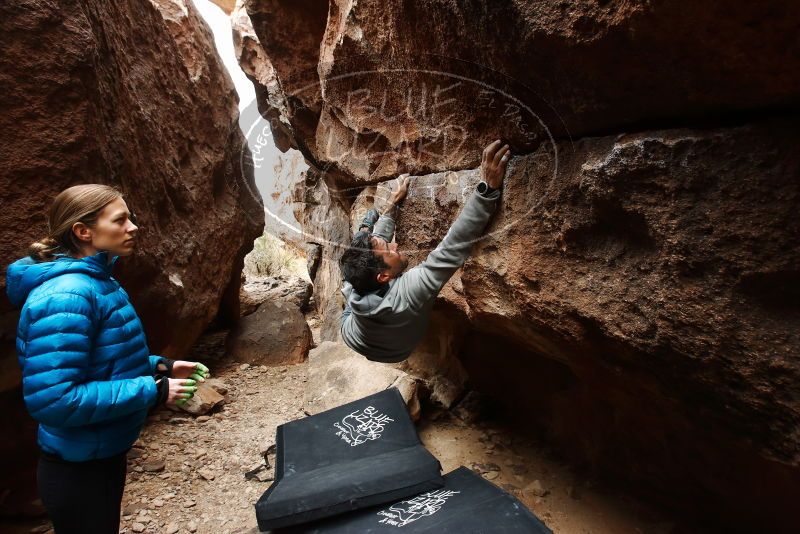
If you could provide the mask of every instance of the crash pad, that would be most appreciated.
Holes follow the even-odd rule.
[[[444,483],[439,462],[421,444],[402,397],[395,387],[318,414],[281,425],[277,428],[275,480],[255,505],[258,526],[263,531],[295,525],[379,504],[391,502],[442,487]]]

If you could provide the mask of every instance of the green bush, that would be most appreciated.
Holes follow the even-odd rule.
[[[255,240],[253,249],[245,258],[245,264],[244,268],[246,276],[298,276],[307,277],[304,257],[277,237],[269,233],[265,233]]]

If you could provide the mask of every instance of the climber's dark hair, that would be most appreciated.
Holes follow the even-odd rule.
[[[340,260],[340,268],[344,279],[351,284],[356,292],[360,295],[364,295],[380,288],[382,284],[376,278],[379,273],[390,268],[382,259],[372,251],[371,234],[366,231],[360,231],[355,234],[348,249],[344,253]]]

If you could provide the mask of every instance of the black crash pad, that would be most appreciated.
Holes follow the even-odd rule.
[[[444,476],[445,487],[392,503],[386,504],[292,528],[279,530],[280,534],[312,534],[455,533],[552,534],[551,530],[513,496],[465,467],[461,467]]]
[[[379,504],[391,502],[444,486],[440,463],[421,444],[402,397],[395,387],[316,415],[284,424],[277,427],[275,480],[255,505],[259,529],[263,531],[295,525]]]

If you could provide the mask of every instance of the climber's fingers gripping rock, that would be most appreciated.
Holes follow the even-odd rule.
[[[510,146],[507,144],[501,145],[501,140],[496,140],[487,146],[483,152],[481,166],[482,177],[489,187],[493,189],[499,189],[502,185],[506,170],[507,164],[511,157]]]

